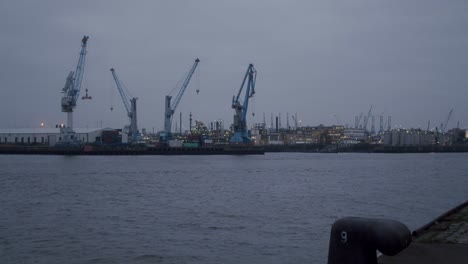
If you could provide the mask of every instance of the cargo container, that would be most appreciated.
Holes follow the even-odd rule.
[[[195,142],[185,142],[184,144],[183,142],[183,147],[190,148],[195,148],[199,147],[199,143]]]
[[[117,144],[122,143],[122,140],[121,135],[120,135],[118,130],[104,130],[103,132],[102,130],[101,139],[103,144]]]

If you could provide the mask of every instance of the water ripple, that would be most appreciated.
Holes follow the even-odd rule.
[[[466,199],[468,154],[418,154],[396,155],[287,153],[276,153],[263,156],[165,156],[108,157],[14,156],[0,155],[1,184],[0,189],[0,260],[1,264],[20,263],[271,263],[325,263],[330,229],[333,222],[343,216],[385,217],[403,221],[413,230]]]

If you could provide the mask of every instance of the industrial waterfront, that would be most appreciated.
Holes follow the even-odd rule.
[[[195,263],[326,263],[330,228],[336,219],[346,216],[356,216],[394,219],[405,223],[411,230],[415,230],[451,208],[466,200],[467,172],[467,154],[411,154],[403,155],[346,153],[335,155],[308,153],[267,153],[263,156],[97,156],[40,156],[0,155],[0,173],[3,183],[0,188],[2,209],[0,220],[1,259],[3,263]]]
[[[238,91],[232,98],[233,120],[232,124],[223,120],[216,120],[207,124],[199,120],[194,120],[189,112],[189,130],[182,130],[182,112],[179,113],[178,128],[176,123],[174,129],[173,122],[177,109],[201,60],[196,58],[189,70],[171,92],[165,96],[164,113],[164,130],[149,132],[138,127],[137,103],[138,97],[134,97],[120,79],[114,68],[109,69],[123,103],[129,123],[122,128],[76,128],[73,121],[74,112],[80,101],[94,100],[85,88],[85,95],[80,97],[81,86],[84,77],[89,36],[85,35],[81,41],[81,48],[76,69],[69,72],[62,90],[61,109],[66,114],[67,120],[66,124],[57,124],[53,127],[46,127],[42,122],[38,128],[28,129],[0,129],[0,153],[7,154],[119,154],[209,154],[217,153],[240,154],[250,154],[245,149],[258,149],[253,154],[265,151],[345,152],[468,152],[468,131],[460,127],[458,121],[456,127],[449,126],[454,110],[450,110],[446,118],[439,126],[431,127],[429,119],[426,129],[418,128],[392,128],[392,116],[376,115],[372,114],[372,104],[367,112],[355,116],[354,126],[338,124],[329,126],[321,124],[316,126],[302,125],[296,113],[291,115],[292,123],[288,112],[284,126],[281,121],[281,112],[274,116],[272,112],[270,123],[268,126],[264,112],[262,123],[249,123],[249,112],[254,116],[255,112],[249,111],[249,102],[256,94],[257,71],[253,64],[249,63]],[[235,151],[222,151],[230,146],[235,146]],[[376,117],[379,118],[379,127],[376,126]],[[201,92],[198,87],[195,93]]]
[[[0,81],[0,264],[152,264],[236,264],[240,263],[319,264],[468,263],[468,103],[467,1],[245,1],[127,1],[123,0],[83,1],[41,1],[0,1]]]

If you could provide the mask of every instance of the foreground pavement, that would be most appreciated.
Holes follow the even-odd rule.
[[[460,205],[439,217],[430,223],[413,232],[413,241],[410,246],[395,256],[382,256],[377,260],[381,264],[413,264],[426,263],[440,264],[438,263],[464,264],[468,264],[468,200]]]

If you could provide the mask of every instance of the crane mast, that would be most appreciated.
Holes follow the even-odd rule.
[[[90,36],[83,36],[81,44],[81,50],[78,63],[76,67],[75,71],[71,71],[66,79],[65,87],[62,90],[63,96],[61,102],[62,112],[67,112],[67,129],[72,133],[73,123],[73,110],[76,106],[77,100],[79,96],[81,85],[84,73],[85,61],[87,50],[86,51],[87,42]]]
[[[114,68],[109,69],[111,72],[125,107],[130,121],[130,137],[132,142],[137,142],[139,138],[139,134],[137,124],[137,115],[136,102],[138,98],[134,97],[130,99],[128,98],[132,96],[129,96],[125,91],[121,82],[116,73]]]
[[[172,105],[171,102],[172,96],[168,95],[165,98],[165,108],[164,121],[165,119],[164,128],[164,136],[162,136],[162,140],[165,141],[172,138],[171,132],[172,118],[178,105],[179,104],[184,93],[200,60],[197,58],[191,68],[185,79],[176,96]]]
[[[234,134],[229,141],[232,143],[249,143],[252,141],[248,133],[247,126],[247,122],[246,118],[247,114],[249,100],[255,93],[255,85],[257,72],[253,65],[254,64],[249,64],[248,68],[246,72],[240,88],[238,92],[237,96],[233,96],[232,103],[232,107],[235,111],[233,129],[234,127]],[[247,86],[243,103],[243,105],[240,101],[240,96],[247,80]]]

